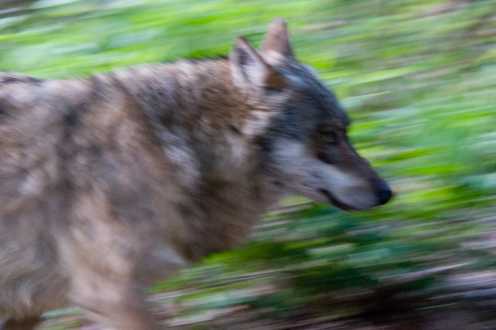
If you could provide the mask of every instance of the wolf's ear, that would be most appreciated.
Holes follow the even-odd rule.
[[[229,57],[234,82],[239,85],[246,85],[247,83],[258,87],[276,89],[281,89],[286,85],[284,77],[269,64],[262,57],[248,42],[245,38],[239,37],[236,41],[235,45]]]
[[[264,53],[274,52],[279,54],[286,58],[293,58],[294,56],[290,43],[289,38],[289,34],[286,21],[281,18],[275,18],[269,26],[267,34],[261,48]]]

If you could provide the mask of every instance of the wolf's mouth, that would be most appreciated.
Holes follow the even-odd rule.
[[[355,210],[355,208],[341,202],[334,197],[331,192],[325,189],[319,189],[319,192],[325,196],[327,198],[330,203],[339,208],[348,211]]]

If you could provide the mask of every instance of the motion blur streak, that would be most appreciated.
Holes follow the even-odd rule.
[[[352,120],[350,138],[359,152],[373,164],[392,186],[396,196],[388,205],[367,212],[347,213],[297,197],[289,197],[267,215],[248,243],[234,251],[216,254],[196,266],[152,287],[158,315],[168,314],[165,323],[176,328],[208,327],[226,329],[399,329],[496,329],[496,273],[494,268],[496,179],[496,93],[496,6],[493,0],[399,0],[395,1],[301,0],[288,1],[264,0],[237,1],[149,0],[52,0],[26,1],[7,0],[0,3],[0,70],[20,72],[42,78],[73,78],[143,63],[172,61],[182,58],[216,57],[230,52],[235,36],[244,35],[255,45],[260,44],[268,23],[275,17],[284,17],[289,23],[294,52],[301,62],[309,64],[324,83],[333,89]],[[83,321],[78,311],[69,309],[49,311],[40,329],[77,329]],[[0,107],[0,121],[9,118]]]

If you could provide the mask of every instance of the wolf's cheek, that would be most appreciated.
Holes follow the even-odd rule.
[[[297,193],[318,202],[327,202],[343,209],[354,209],[361,210],[370,208],[378,204],[376,196],[368,180],[338,167],[323,162],[314,157],[312,153],[303,143],[288,140],[284,140],[277,144],[273,155],[276,169],[278,169],[278,175],[282,176],[285,188],[288,193]]]

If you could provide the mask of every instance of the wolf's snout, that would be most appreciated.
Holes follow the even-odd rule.
[[[391,189],[387,183],[381,180],[379,180],[375,185],[376,194],[378,201],[379,205],[382,205],[387,203],[393,197],[393,193]]]

